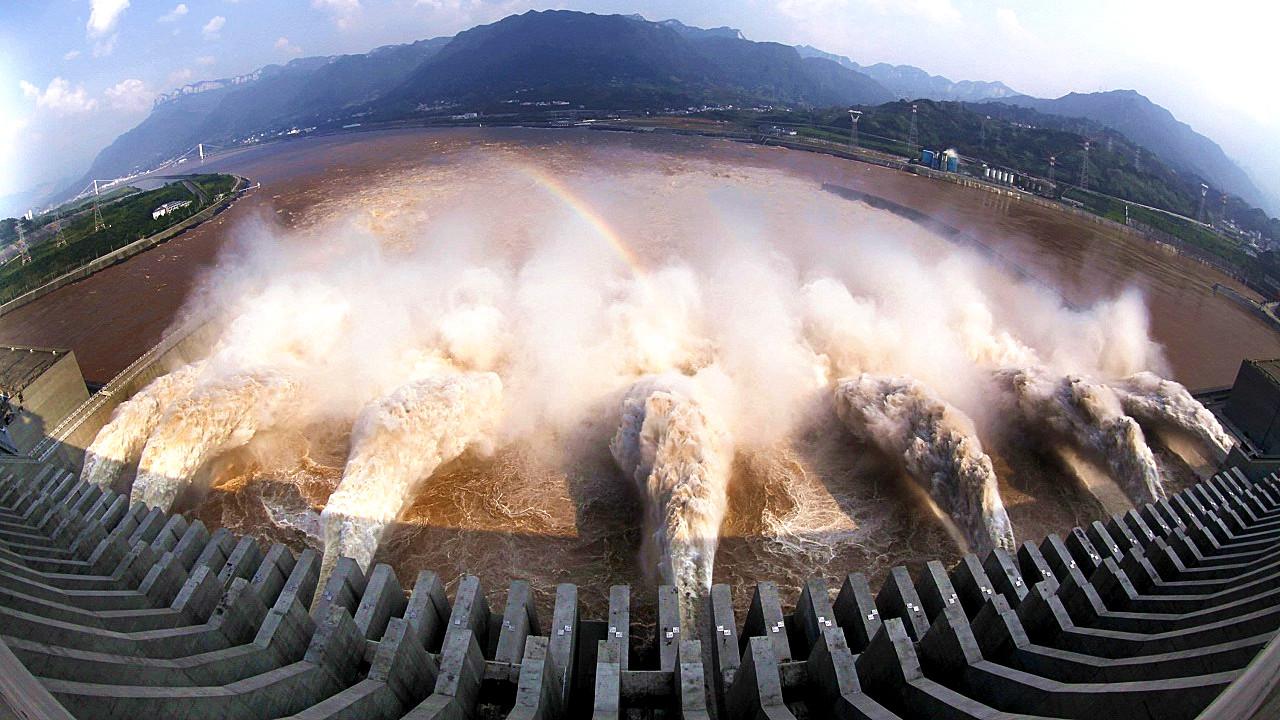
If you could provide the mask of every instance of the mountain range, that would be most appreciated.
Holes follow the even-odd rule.
[[[1022,95],[1001,82],[969,81],[954,81],[942,76],[932,75],[915,66],[880,63],[868,66],[863,66],[844,56],[828,53],[807,45],[795,47],[802,56],[824,58],[874,79],[894,94],[896,100],[927,99],[941,101],[960,101],[977,102],[1018,96]]]
[[[378,48],[366,54],[303,58],[231,79],[199,83],[161,97],[148,118],[99,153],[84,179],[117,177],[148,168],[184,152],[198,143],[227,144],[253,135],[277,133],[292,127],[336,127],[354,122],[410,119],[467,112],[510,113],[530,106],[603,111],[658,111],[722,105],[806,108],[880,105],[900,98],[1001,104],[1034,109],[1051,117],[1082,119],[1114,130],[1162,158],[1170,167],[1202,177],[1208,182],[1276,213],[1280,204],[1265,196],[1217,145],[1134,91],[1068,95],[1054,100],[1024,96],[1001,82],[955,81],[907,65],[865,65],[811,47],[749,41],[736,28],[695,28],[671,19],[655,23],[638,16],[602,15],[568,11],[531,11],[446,37]]]
[[[1159,155],[1165,163],[1177,170],[1198,175],[1215,188],[1237,195],[1255,205],[1267,207],[1273,213],[1278,212],[1276,201],[1267,197],[1238,165],[1212,140],[1196,132],[1188,125],[1180,121],[1168,110],[1133,90],[1117,90],[1087,94],[1073,93],[1054,99],[1044,99],[1021,95],[999,99],[1004,103],[1027,107],[1049,115],[1072,118],[1085,118],[1120,133],[1135,143]]]

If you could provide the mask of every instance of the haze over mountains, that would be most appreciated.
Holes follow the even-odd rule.
[[[795,48],[802,56],[823,58],[834,61],[842,66],[868,76],[880,83],[899,99],[909,100],[921,98],[944,101],[960,101],[977,102],[1016,96],[1021,94],[1000,82],[968,81],[954,81],[942,76],[932,75],[915,66],[880,63],[868,66],[863,66],[844,56],[828,53],[808,45],[800,45]]]
[[[1031,108],[1057,116],[1082,118],[1118,131],[1180,171],[1188,172],[1273,213],[1280,211],[1280,201],[1266,196],[1217,144],[1177,120],[1170,112],[1132,91],[1067,95],[1053,100],[1024,96],[1000,82],[955,81],[906,65],[866,65],[810,47],[748,41],[736,28],[694,28],[673,20],[652,23],[638,16],[600,15],[568,11],[531,11],[446,37],[375,49],[367,54],[305,58],[266,67],[241,82],[211,83],[158,103],[148,118],[100,152],[84,179],[117,177],[151,167],[200,143],[223,144],[259,133],[272,133],[292,127],[335,127],[345,124],[474,111],[490,113],[556,109],[655,111],[712,105],[816,107],[876,105],[896,99],[928,99],[969,102],[999,102]]]
[[[1047,114],[1088,119],[1115,130],[1136,143],[1160,155],[1165,163],[1178,170],[1199,174],[1213,186],[1237,195],[1276,214],[1276,200],[1266,196],[1240,167],[1227,156],[1220,146],[1179,120],[1169,111],[1133,90],[1116,90],[1089,94],[1072,93],[1056,99],[1043,99],[1022,95],[1006,98],[1002,102],[1031,108]]]

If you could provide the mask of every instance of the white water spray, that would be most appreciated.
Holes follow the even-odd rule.
[[[972,422],[966,415],[919,382],[908,377],[889,377],[864,374],[839,381],[834,389],[837,414],[855,435],[873,444],[888,456],[901,459],[905,469],[960,529],[973,552],[985,552],[997,546],[1012,550],[1016,546],[1012,526],[999,494],[998,483],[991,460],[983,450]]]
[[[622,401],[620,426],[609,447],[621,470],[636,483],[645,501],[644,538],[641,560],[645,568],[656,568],[664,581],[675,586],[680,600],[682,623],[693,624],[697,600],[710,590],[720,526],[727,509],[727,488],[732,458],[732,443],[728,432],[705,404],[697,399],[692,380],[679,376],[660,376],[643,379],[632,386]]]
[[[1111,385],[1119,398],[1126,414],[1142,422],[1157,425],[1166,425],[1190,434],[1217,453],[1220,458],[1225,457],[1236,442],[1223,428],[1213,413],[1193,397],[1184,386],[1176,382],[1164,379],[1150,372],[1139,372]]]
[[[111,489],[127,466],[139,459],[148,438],[155,430],[169,406],[192,391],[203,368],[203,363],[195,363],[180,368],[156,379],[116,408],[109,423],[101,429],[86,451],[81,480]]]
[[[1111,476],[1135,505],[1160,499],[1164,494],[1154,457],[1137,422],[1125,414],[1119,398],[1110,388],[1075,375],[1056,377],[1040,368],[1007,368],[995,372],[996,381],[1014,398],[1017,411],[1028,428],[1039,431],[1048,430],[1106,461]]]
[[[368,571],[383,532],[409,502],[414,485],[430,475],[441,465],[461,455],[471,444],[486,441],[500,418],[502,407],[502,382],[493,372],[461,372],[444,368],[420,380],[405,385],[365,407],[356,420],[351,437],[352,447],[341,482],[321,514],[324,542],[321,578],[327,578],[339,556],[351,557]]]
[[[352,423],[417,376],[408,360],[421,354],[448,358],[454,372],[492,370],[502,378],[502,463],[476,463],[482,491],[500,504],[510,482],[548,487],[535,502],[567,526],[596,517],[589,509],[611,497],[600,489],[600,408],[638,378],[674,371],[690,376],[641,394],[611,450],[648,501],[646,565],[696,591],[709,584],[715,552],[723,579],[750,569],[731,566],[729,548],[717,541],[733,452],[745,482],[728,521],[754,556],[756,540],[773,537],[760,552],[811,572],[838,552],[889,558],[916,529],[915,514],[887,512],[894,499],[862,492],[873,484],[840,483],[884,470],[881,458],[849,452],[848,434],[831,406],[832,379],[868,373],[912,377],[985,429],[998,421],[988,384],[993,367],[1048,367],[1055,380],[1068,371],[1108,379],[1162,366],[1153,352],[1140,295],[1079,311],[900,218],[819,192],[795,170],[676,157],[629,145],[621,157],[558,143],[527,148],[466,141],[418,166],[372,175],[353,192],[334,195],[317,186],[278,204],[303,208],[289,232],[263,224],[236,223],[237,242],[190,300],[188,312],[210,313],[223,331],[202,383],[273,367],[300,383],[288,415],[270,429],[323,443],[327,460],[322,476],[263,464],[217,490],[229,500],[256,482],[311,484],[304,497],[261,498],[277,525],[298,507],[315,544],[371,562],[380,524],[404,512],[403,501],[432,469],[415,470],[418,436],[390,425],[366,436],[349,436]],[[459,531],[442,546],[422,547],[432,533],[376,553],[410,572],[423,562],[456,572],[450,548],[476,541]],[[471,496],[451,488],[408,512],[441,529],[471,521]],[[528,571],[544,588],[580,566],[603,572],[594,543],[582,543]],[[552,177],[574,197],[568,204],[507,165],[511,157]],[[310,507],[323,505],[344,458],[350,459],[342,489],[327,503],[336,539],[328,538]],[[361,476],[380,488],[384,472],[409,489],[346,497]],[[507,574],[514,559],[494,551],[496,568],[468,567],[468,572]],[[224,522],[231,524],[244,503],[220,502]],[[710,387],[701,376],[712,368],[723,373],[725,388]],[[178,432],[158,422],[156,446]],[[318,426],[341,428],[333,437],[314,438]],[[592,528],[614,544],[627,534]],[[756,487],[777,501],[755,503]],[[221,443],[195,437],[185,447]]]
[[[299,382],[273,369],[239,374],[201,384],[187,396],[171,405],[143,449],[130,500],[168,511],[202,466],[219,453],[246,445],[259,430],[282,424],[290,417],[298,398]]]

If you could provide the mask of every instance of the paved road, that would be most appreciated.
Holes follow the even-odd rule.
[[[202,207],[208,204],[209,199],[203,190],[189,180],[183,179],[182,181],[183,185],[199,199],[199,203]]]

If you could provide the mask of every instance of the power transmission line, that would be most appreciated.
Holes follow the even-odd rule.
[[[1079,184],[1081,188],[1087,190],[1088,186],[1089,154],[1090,144],[1087,140],[1083,145],[1083,150],[1080,179]]]
[[[63,230],[61,218],[60,207],[55,212],[54,226],[55,230],[55,247],[62,248],[66,246],[66,238]]]
[[[918,142],[917,113],[917,105],[912,103],[911,110],[911,114],[910,127],[908,137],[908,150],[910,155],[914,155]]]
[[[17,245],[19,252],[17,256],[21,265],[26,265],[31,262],[31,258],[27,244],[25,239],[25,235],[23,227],[23,219],[19,218],[16,222],[16,228],[18,235],[18,241]]]
[[[93,202],[94,222],[94,228],[93,232],[96,233],[106,228],[106,224],[103,220],[100,210],[99,201],[99,192],[98,181],[94,179],[94,198]]]

